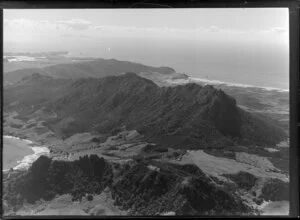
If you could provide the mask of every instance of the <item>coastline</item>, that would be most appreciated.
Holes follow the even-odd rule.
[[[213,79],[211,80],[195,76],[195,74],[189,73],[183,73],[188,76],[188,82],[199,82],[207,84],[216,85],[223,85],[233,87],[247,88],[260,89],[268,91],[289,92],[289,88],[280,88],[268,86],[263,86],[248,84],[231,82],[225,81],[215,80]],[[26,63],[33,62],[31,63],[38,62],[49,61],[47,57],[47,53],[38,55],[34,53],[29,54],[23,53],[7,53],[2,57],[8,60],[9,63],[20,63],[24,62]],[[59,55],[60,58],[64,57],[66,59],[56,63],[51,64],[45,66],[53,66],[59,64],[66,63],[83,62],[87,62],[99,59],[109,60],[113,60],[115,59],[103,58],[93,55],[88,56],[86,55],[81,55],[81,52],[70,52],[66,51],[66,52],[61,54],[62,56]],[[131,61],[127,60],[127,61],[120,59],[116,60],[123,62],[128,62],[137,64],[141,62],[132,60]],[[15,71],[23,68],[18,69],[10,71],[6,71],[5,73]],[[40,69],[45,67],[34,67]],[[146,64],[144,65],[151,66],[150,64]],[[175,73],[178,73],[175,69]],[[42,52],[36,52],[39,53],[44,53]],[[155,66],[158,67],[160,66]]]
[[[31,151],[30,154],[28,150],[26,153],[28,155],[20,156],[14,156],[16,161],[9,163],[11,164],[8,165],[13,166],[8,169],[4,169],[3,167],[3,172],[6,172],[10,170],[11,169],[15,170],[19,170],[28,169],[33,162],[39,158],[39,156],[44,155],[46,154],[47,156],[50,152],[50,150],[45,146],[40,146],[39,144],[35,143],[32,141],[27,139],[23,139],[19,137],[15,136],[7,135],[3,135],[3,140],[4,138],[17,140],[25,143],[24,149],[26,149],[26,144],[28,148],[27,149]]]
[[[17,136],[5,135],[4,133],[3,138],[5,138],[14,139],[26,142],[29,144],[33,144],[34,143],[30,140],[21,138]]]
[[[262,213],[259,215],[263,216],[278,215],[289,215],[289,212],[290,202],[285,200],[279,201],[265,201],[265,199],[263,203],[261,206],[259,206],[258,210]]]
[[[218,85],[223,85],[231,87],[249,88],[264,90],[269,91],[285,92],[289,92],[289,89],[276,88],[272,87],[264,87],[252,85],[236,83],[224,82],[225,81],[211,80],[201,78],[193,77],[188,75],[188,78],[189,82],[200,82],[205,84]]]

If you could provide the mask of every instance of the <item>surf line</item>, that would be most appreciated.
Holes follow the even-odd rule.
[[[2,137],[7,138],[14,139],[22,141],[26,143],[26,145],[32,149],[33,153],[33,154],[28,155],[24,156],[22,160],[17,161],[17,165],[11,169],[15,170],[19,170],[28,169],[34,161],[35,161],[42,155],[47,155],[51,152],[50,151],[47,147],[43,146],[37,146],[30,140],[26,139],[22,139],[18,137],[5,135]],[[4,170],[2,171],[6,171],[8,170]]]

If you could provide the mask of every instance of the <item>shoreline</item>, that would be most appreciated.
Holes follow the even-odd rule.
[[[231,87],[248,88],[258,89],[263,90],[270,91],[285,92],[289,92],[289,89],[276,88],[272,87],[264,87],[252,85],[245,84],[239,83],[235,83],[227,82],[216,80],[209,80],[201,78],[199,78],[188,75],[188,78],[189,82],[195,82],[195,83],[199,82],[207,84],[216,85],[223,85]]]
[[[23,139],[17,136],[5,135],[3,135],[3,138],[12,139],[20,141],[25,142],[27,146],[32,152],[33,153],[23,156],[23,158],[21,159],[16,161],[16,165],[15,165],[11,168],[7,169],[3,169],[2,172],[6,172],[12,169],[13,170],[19,170],[28,169],[34,161],[35,161],[42,155],[49,155],[50,151],[48,147],[43,145],[44,146],[40,146],[39,144],[27,139]]]
[[[28,139],[24,139],[17,136],[5,135],[4,133],[3,138],[6,138],[18,140],[26,142],[29,144],[34,144],[34,142]]]
[[[207,79],[195,76],[193,76],[189,73],[185,73],[188,77],[189,82],[190,81],[196,81],[209,84],[216,85],[223,85],[236,87],[247,88],[252,88],[261,89],[269,91],[285,92],[289,92],[289,87],[288,89],[272,87],[266,86],[267,87],[262,86],[245,84],[241,83],[229,82],[217,80],[212,79],[212,80]],[[110,58],[102,58],[94,55],[92,56],[84,56],[77,54],[81,52],[72,52],[66,51],[66,54],[61,55],[67,59],[72,59],[72,64],[74,60],[79,63],[84,62],[94,61],[98,59],[105,60],[116,60],[122,62],[128,62],[138,64],[141,62],[130,60],[126,60]],[[37,62],[41,61],[37,59],[41,58],[44,59],[44,58],[48,59],[46,57],[42,57],[36,56],[33,54],[35,53],[29,54],[24,53],[23,55],[18,54],[18,52],[6,52],[6,55],[3,55],[3,58],[12,57],[16,59],[21,58],[21,59],[22,60],[17,60],[9,61],[10,62]],[[159,68],[161,66],[155,66],[148,64],[143,64],[141,65],[151,66]],[[54,66],[60,63],[59,61],[58,63],[54,64],[46,65],[49,66]],[[174,69],[175,73],[179,73],[174,68],[170,67],[168,67]],[[47,52],[42,52],[40,51],[36,53],[43,53],[47,54]],[[16,53],[16,55],[11,54],[7,55],[7,53]],[[44,67],[38,68],[40,67],[36,68],[41,69]],[[20,53],[22,54],[22,52],[19,52]],[[78,61],[75,60],[78,59]],[[22,58],[24,59],[23,61]],[[12,71],[7,71],[10,72]]]
[[[258,209],[261,213],[260,212],[260,216],[279,215],[289,215],[289,213],[290,201],[283,200],[281,201],[266,201],[264,200],[262,204],[258,207]]]

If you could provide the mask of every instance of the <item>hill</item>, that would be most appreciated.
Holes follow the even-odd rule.
[[[151,81],[132,73],[128,73],[117,76],[111,76],[98,79],[91,78],[71,79],[60,79],[37,74],[24,78],[22,82],[4,89],[4,111],[17,111],[21,117],[29,119],[34,112],[42,109],[46,112],[52,112],[56,113],[56,118],[47,120],[43,123],[63,139],[77,133],[88,132],[109,133],[114,129],[124,125],[129,129],[135,130],[144,135],[145,139],[174,147],[185,148],[205,148],[209,147],[218,148],[230,145],[236,142],[241,142],[251,145],[271,145],[277,143],[285,138],[284,130],[262,117],[258,117],[239,108],[236,104],[235,99],[225,93],[220,89],[216,89],[212,86],[201,86],[193,83],[171,87],[160,87]]]
[[[4,74],[4,82],[7,84],[12,84],[21,81],[23,77],[29,76],[32,74],[37,72],[41,74],[57,78],[75,78],[96,77],[96,78],[115,75],[126,72],[132,72],[139,73],[144,72],[148,73],[153,72],[159,73],[165,75],[171,74],[175,72],[175,70],[171,68],[167,67],[152,67],[136,63],[125,61],[120,61],[113,59],[96,59],[92,61],[70,63],[64,64],[59,64],[45,67],[41,68],[27,68],[14,71]]]
[[[150,165],[147,161],[122,165],[117,166],[95,155],[89,155],[81,158],[75,161],[62,161],[52,160],[48,157],[42,156],[36,161],[32,165],[28,171],[20,172],[8,177],[4,176],[4,200],[7,204],[4,208],[5,213],[12,211],[16,211],[26,204],[32,204],[41,199],[48,201],[54,199],[57,195],[70,194],[72,197],[72,201],[81,201],[85,196],[89,202],[98,194],[101,194],[104,190],[110,192],[115,206],[118,206],[126,210],[130,209],[131,215],[157,215],[171,211],[175,212],[178,215],[205,215],[209,214],[222,215],[226,214],[236,215],[244,213],[251,213],[252,210],[244,204],[242,200],[229,190],[216,185],[213,180],[204,174],[199,168],[194,165],[166,165],[157,163],[157,170],[149,169]]]

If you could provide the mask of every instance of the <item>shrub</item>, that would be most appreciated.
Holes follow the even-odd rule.
[[[89,201],[92,201],[93,199],[93,195],[89,194],[87,197],[88,202]]]
[[[260,197],[266,200],[276,201],[289,200],[289,183],[284,182],[278,179],[271,179],[266,183],[262,189],[262,191]]]
[[[88,199],[92,199],[91,195],[95,193],[100,194],[105,187],[111,184],[112,174],[112,167],[104,159],[94,155],[82,157],[76,161],[53,161],[49,158],[45,156],[41,156],[38,160],[34,162],[29,170],[19,174],[15,178],[11,178],[5,183],[6,195],[10,207],[17,207],[25,198],[30,204],[40,199],[51,200],[58,194],[59,195],[69,193],[73,196],[72,201],[81,200],[87,193],[89,194]],[[17,200],[10,198],[17,198]]]
[[[100,141],[100,139],[96,137],[95,137],[91,139],[91,142],[99,143]]]
[[[257,179],[258,178],[253,175],[247,172],[240,171],[239,173],[235,174],[223,174],[223,176],[225,176],[229,178],[235,182],[240,187],[244,189],[250,190],[255,184]]]

